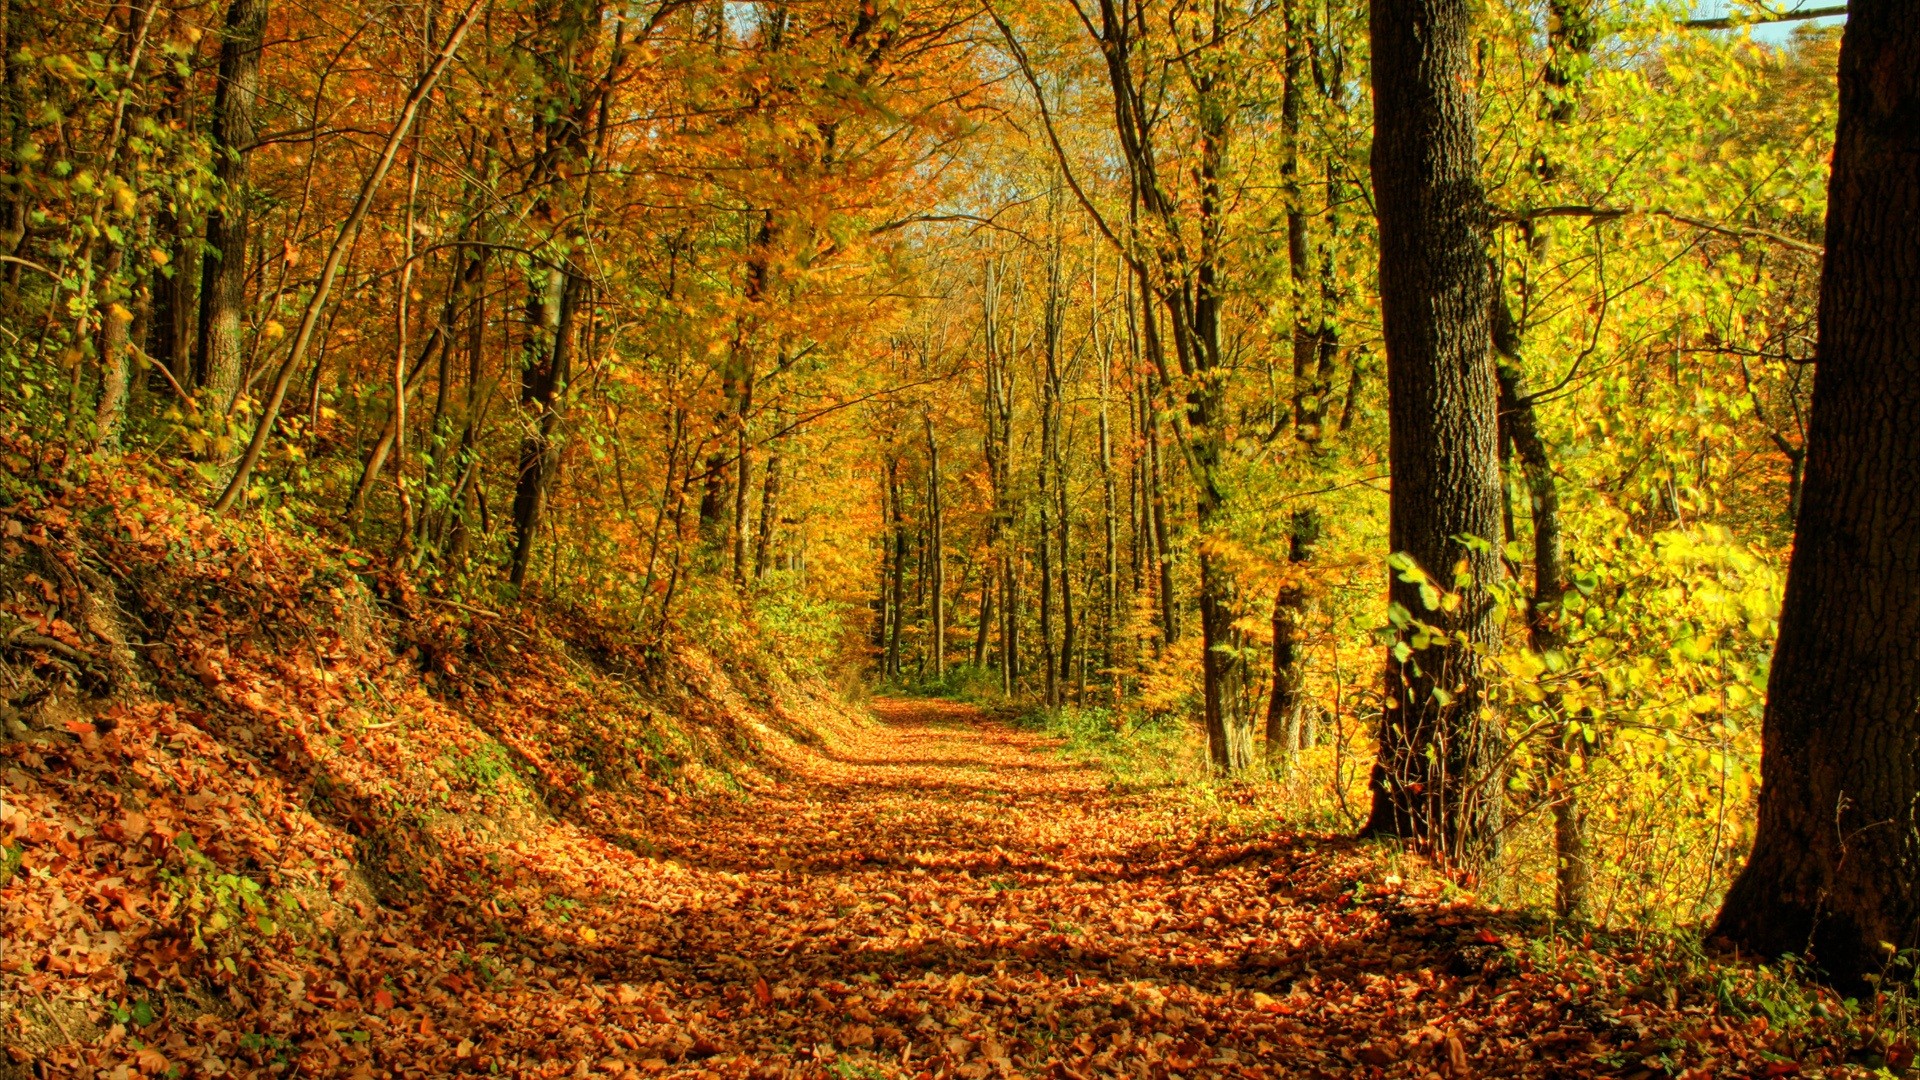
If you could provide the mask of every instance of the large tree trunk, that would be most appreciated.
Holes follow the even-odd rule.
[[[245,318],[245,288],[249,223],[249,160],[256,136],[255,113],[260,91],[260,60],[269,8],[267,0],[231,0],[224,28],[213,116],[213,163],[219,202],[207,213],[198,344],[195,353],[196,384],[208,394],[211,408],[225,414],[240,389],[244,359],[241,337]]]
[[[1487,587],[1503,571],[1497,555],[1501,498],[1497,464],[1496,383],[1489,343],[1492,284],[1481,234],[1486,210],[1477,175],[1476,109],[1472,93],[1472,6],[1465,0],[1373,0],[1370,17],[1376,128],[1371,160],[1380,238],[1380,290],[1388,366],[1391,468],[1390,545],[1402,563],[1389,582],[1398,638],[1389,656],[1379,754],[1370,779],[1374,799],[1366,831],[1409,838],[1449,855],[1467,855],[1496,845],[1502,811],[1498,728],[1483,712],[1483,676],[1476,648],[1492,640],[1496,627]],[[1431,640],[1414,623],[1442,630]],[[1469,580],[1457,581],[1455,567],[1464,565]]]
[[[1839,117],[1833,158],[1804,491],[1771,674],[1764,730],[1758,834],[1750,860],[1729,891],[1716,932],[1763,957],[1804,951],[1842,985],[1857,985],[1892,959],[1881,943],[1903,951],[1920,944],[1920,710],[1920,499],[1920,205],[1920,6],[1898,0],[1856,0],[1850,7],[1839,60]]]

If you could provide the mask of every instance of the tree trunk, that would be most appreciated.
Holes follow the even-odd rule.
[[[1317,511],[1304,507],[1293,514],[1289,546],[1289,562],[1296,569],[1287,576],[1277,593],[1272,616],[1272,683],[1265,729],[1266,752],[1269,765],[1279,772],[1290,769],[1294,757],[1303,747],[1303,731],[1308,707],[1304,693],[1305,655],[1301,640],[1311,595],[1303,569],[1312,560],[1322,529]]]
[[[973,667],[981,672],[985,670],[993,613],[993,575],[991,561],[982,567],[980,594],[977,613],[976,636],[973,651]]]
[[[754,574],[756,578],[764,578],[773,567],[773,544],[778,519],[782,480],[783,457],[780,440],[775,440],[766,463],[755,551]]]
[[[892,617],[887,645],[887,674],[896,679],[901,673],[902,624],[904,620],[905,582],[905,566],[909,544],[907,524],[901,497],[898,460],[888,462],[888,482],[893,531],[893,546],[891,596]]]
[[[946,632],[944,542],[940,452],[931,417],[926,417],[925,422],[929,462],[928,491],[929,536],[928,567],[931,633],[929,645],[932,673],[937,681],[945,675],[945,642]]]
[[[129,384],[129,328],[133,315],[126,307],[114,300],[125,259],[125,247],[117,245],[109,252],[103,266],[100,287],[100,300],[104,308],[98,338],[98,346],[102,371],[102,384],[96,412],[94,448],[97,453],[110,454],[118,452],[127,403]]]
[[[1920,757],[1920,650],[1920,484],[1920,273],[1920,34],[1920,6],[1891,0],[1856,0],[1850,5],[1839,60],[1839,115],[1830,185],[1816,359],[1802,500],[1770,680],[1764,730],[1758,830],[1752,856],[1728,893],[1716,933],[1765,958],[1802,951],[1843,986],[1858,986],[1893,960],[1881,943],[1902,951],[1920,945]]]
[[[1115,667],[1115,638],[1118,620],[1117,490],[1112,458],[1112,441],[1109,411],[1112,357],[1104,352],[1100,355],[1099,414],[1098,420],[1099,462],[1102,485],[1102,530],[1103,552],[1102,578],[1103,602],[1102,631],[1102,665],[1117,690],[1118,682]]]
[[[1168,649],[1178,640],[1179,624],[1174,587],[1174,575],[1164,478],[1160,460],[1160,423],[1158,417],[1150,414],[1147,427],[1148,451],[1146,466],[1149,491],[1149,504],[1146,508],[1154,545],[1153,557],[1156,564],[1162,639]]]
[[[1003,693],[1010,698],[1018,692],[1021,672],[1020,661],[1020,583],[1018,561],[1010,551],[1002,551],[1002,569],[1001,652]]]
[[[1519,364],[1519,331],[1503,298],[1493,308],[1493,342],[1501,357],[1497,372],[1501,420],[1508,441],[1522,466],[1528,485],[1534,552],[1534,583],[1528,611],[1529,645],[1542,656],[1563,651],[1566,643],[1560,620],[1567,579],[1563,548],[1557,484],[1532,401],[1521,392]],[[1562,919],[1578,919],[1585,913],[1590,873],[1583,808],[1571,774],[1574,759],[1584,752],[1582,736],[1565,715],[1560,693],[1549,691],[1542,705],[1557,724],[1548,734],[1544,753],[1554,827],[1556,866],[1555,910]]]
[[[748,543],[747,530],[751,468],[750,419],[754,378],[753,365],[749,362],[744,377],[739,409],[735,418],[736,438],[734,503],[732,518],[732,575],[736,587],[744,587],[748,579]]]
[[[159,198],[154,221],[155,242],[167,256],[163,265],[150,272],[151,308],[143,347],[151,361],[167,370],[182,387],[193,386],[192,275],[198,267],[198,244],[181,212],[181,199],[175,192]],[[185,77],[171,64],[165,64],[162,82],[167,88],[156,119],[162,126],[176,122],[187,125],[188,95]],[[153,376],[156,388],[167,380],[156,371]]]
[[[211,409],[225,415],[240,389],[244,359],[241,338],[245,317],[245,290],[249,224],[249,160],[256,137],[255,114],[260,92],[260,61],[269,9],[268,0],[232,0],[226,15],[212,123],[214,173],[219,200],[207,213],[202,275],[199,335],[195,358],[196,385],[207,392]]]
[[[1500,530],[1500,485],[1497,467],[1496,380],[1489,346],[1492,285],[1481,234],[1487,211],[1479,182],[1472,62],[1472,6],[1465,0],[1373,0],[1370,20],[1375,108],[1372,170],[1380,238],[1379,277],[1390,400],[1390,544],[1398,563],[1389,591],[1397,638],[1388,660],[1380,751],[1370,779],[1373,801],[1367,832],[1409,838],[1452,857],[1494,849],[1503,810],[1498,727],[1483,715],[1483,678],[1477,648],[1492,641],[1496,628],[1488,588],[1502,571],[1495,544]],[[1420,625],[1444,631],[1431,641]]]
[[[1292,312],[1292,413],[1296,436],[1308,436],[1307,419],[1312,400],[1313,363],[1316,357],[1316,336],[1307,301],[1311,271],[1304,199],[1298,179],[1299,166],[1301,85],[1306,76],[1296,0],[1284,0],[1282,7],[1284,26],[1283,81],[1281,106],[1282,154],[1280,165],[1281,182],[1286,203],[1286,242]]]
[[[529,363],[522,377],[521,406],[527,412],[530,426],[520,448],[514,504],[514,542],[509,579],[514,586],[523,587],[534,544],[559,460],[559,430],[563,421],[570,381],[578,310],[589,284],[571,266],[554,272],[558,293],[550,343],[543,362]],[[545,320],[545,305],[537,301]],[[545,344],[536,337],[536,350]]]

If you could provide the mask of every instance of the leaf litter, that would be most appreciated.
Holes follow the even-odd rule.
[[[618,696],[623,647],[589,624],[572,626],[572,652],[551,642],[531,616],[454,619],[376,572],[329,576],[334,554],[264,533],[243,542],[157,489],[125,476],[9,516],[1,555],[46,570],[11,593],[8,612],[61,644],[10,652],[46,688],[79,657],[107,655],[110,629],[90,629],[79,582],[91,564],[114,576],[146,639],[152,685],[47,697],[34,715],[52,731],[4,743],[5,1067],[43,1076],[431,1076],[1014,1077],[1848,1076],[1911,1063],[1911,1046],[1874,1035],[1838,1002],[1646,941],[1575,939],[1481,905],[1429,868],[1344,838],[1299,836],[1200,815],[1165,791],[1121,788],[1047,738],[949,702],[882,700],[858,717],[823,688],[787,683],[756,692],[695,650],[675,658],[676,708],[735,720],[716,749],[631,738],[638,698]],[[727,753],[750,760],[721,783],[700,783]],[[375,577],[378,605],[354,600],[362,578]]]

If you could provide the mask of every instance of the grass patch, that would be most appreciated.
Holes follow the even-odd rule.
[[[1056,707],[1034,706],[1014,717],[1016,725],[1062,739],[1064,754],[1102,767],[1115,786],[1126,788],[1158,788],[1199,783],[1208,780],[1203,752],[1190,725],[1173,716],[1153,716],[1100,706],[1065,705]]]

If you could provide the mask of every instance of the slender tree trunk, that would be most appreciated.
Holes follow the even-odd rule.
[[[749,544],[747,531],[750,483],[752,473],[750,421],[754,375],[753,366],[749,364],[744,376],[739,409],[735,419],[736,435],[734,502],[732,517],[732,575],[736,587],[744,587],[748,580],[748,560]]]
[[[239,392],[243,371],[242,329],[245,322],[245,292],[249,225],[249,162],[256,136],[256,112],[260,90],[260,60],[269,11],[268,0],[231,0],[224,27],[213,115],[213,168],[219,200],[207,213],[205,252],[202,263],[201,306],[195,361],[196,385],[207,392],[211,409],[225,415]]]
[[[1308,301],[1311,271],[1306,211],[1299,178],[1301,133],[1300,120],[1302,85],[1306,76],[1298,0],[1283,0],[1282,13],[1284,23],[1283,80],[1281,109],[1282,155],[1280,164],[1281,182],[1286,203],[1286,240],[1293,322],[1292,332],[1293,420],[1296,436],[1305,432],[1312,394],[1311,386],[1316,339]]]
[[[477,504],[482,481],[478,474],[480,464],[478,443],[483,403],[481,388],[485,369],[488,285],[486,248],[476,250],[470,305],[467,314],[467,351],[468,368],[462,428],[456,460],[461,477],[453,503],[451,529],[446,548],[448,557],[462,561],[469,550],[472,530],[477,522]],[[671,475],[673,460],[670,455],[668,471]],[[649,577],[652,572],[652,556],[650,552]]]
[[[755,551],[754,574],[755,578],[764,578],[773,567],[773,555],[775,531],[779,518],[783,463],[782,440],[775,440],[766,463]]]
[[[124,265],[124,246],[116,245],[106,257],[102,275],[101,300],[105,306],[98,338],[98,346],[102,371],[102,383],[95,419],[95,452],[113,455],[119,448],[129,389],[129,328],[134,316],[125,306],[112,299],[116,291],[115,285]]]
[[[1920,945],[1920,710],[1920,527],[1920,438],[1920,219],[1920,35],[1920,6],[1895,0],[1851,2],[1839,59],[1839,116],[1832,167],[1804,488],[1772,669],[1764,727],[1758,831],[1750,860],[1729,890],[1716,932],[1763,958],[1802,952],[1844,987],[1862,987],[1900,952]]]
[[[1560,652],[1567,645],[1560,621],[1567,583],[1557,485],[1545,440],[1540,433],[1533,402],[1521,390],[1519,331],[1503,298],[1493,308],[1493,340],[1500,355],[1497,376],[1502,426],[1524,473],[1528,490],[1533,539],[1534,582],[1528,615],[1529,647],[1543,656]],[[1549,690],[1542,705],[1559,724],[1548,736],[1545,751],[1556,854],[1556,913],[1565,920],[1583,916],[1591,877],[1585,834],[1585,813],[1572,777],[1573,760],[1585,752],[1582,737],[1565,713],[1561,694]]]
[[[1099,458],[1102,486],[1102,530],[1103,552],[1102,577],[1102,665],[1117,688],[1118,680],[1115,674],[1115,636],[1118,619],[1117,508],[1117,490],[1113,467],[1109,404],[1112,358],[1103,352],[1100,358],[1099,415]]]
[[[879,485],[881,530],[878,590],[875,602],[876,618],[873,645],[880,664],[881,677],[891,677],[887,661],[887,645],[891,620],[892,547],[891,526],[892,517],[889,487],[884,481]]]
[[[928,564],[929,574],[931,637],[929,647],[932,663],[932,675],[939,680],[945,675],[945,640],[946,636],[945,581],[941,463],[938,443],[931,418],[927,417],[925,424],[928,447],[929,470],[928,485],[929,541]]]
[[[976,636],[973,648],[973,665],[976,670],[985,671],[993,614],[993,578],[992,565],[989,561],[982,569],[976,628]]]
[[[1179,628],[1169,522],[1160,450],[1160,423],[1158,417],[1150,415],[1147,428],[1148,441],[1147,480],[1149,489],[1148,522],[1153,539],[1158,582],[1159,609],[1162,639],[1168,649],[1178,640]]]
[[[1272,617],[1272,684],[1266,717],[1265,738],[1268,763],[1278,771],[1290,769],[1294,756],[1302,749],[1308,706],[1304,693],[1305,653],[1301,639],[1310,605],[1311,593],[1303,569],[1311,561],[1320,538],[1321,526],[1318,513],[1310,507],[1294,511],[1289,542],[1289,563],[1294,567],[1277,591]]]
[[[902,625],[904,621],[906,565],[909,544],[908,529],[902,501],[899,474],[899,461],[895,459],[888,462],[888,483],[893,525],[893,547],[891,596],[892,618],[887,647],[887,669],[890,677],[898,678],[901,672]]]
[[[1021,672],[1020,659],[1020,579],[1018,562],[1011,550],[1003,552],[1002,560],[1003,576],[1001,623],[1001,644],[1003,693],[1010,697],[1018,692]]]
[[[1036,550],[1040,573],[1039,614],[1040,652],[1045,700],[1048,706],[1059,705],[1057,656],[1054,647],[1053,604],[1054,580],[1052,555],[1051,496],[1047,482],[1048,465],[1047,456],[1043,450],[1039,466],[1039,517]],[[1043,408],[1042,423],[1043,433],[1051,427],[1051,417]],[[1043,399],[1051,403],[1051,393]]]
[[[152,362],[166,369],[183,388],[193,386],[193,349],[192,330],[193,276],[198,267],[198,245],[182,212],[180,197],[171,193],[160,198],[155,212],[154,229],[156,244],[165,256],[165,262],[150,274],[151,309],[143,348]],[[185,77],[171,64],[164,64],[162,80],[166,90],[156,119],[162,126],[178,122],[187,127],[188,93]],[[166,381],[163,375],[154,372],[155,385]]]
[[[1060,406],[1057,411],[1053,444],[1056,508],[1057,560],[1062,619],[1062,642],[1059,660],[1060,679],[1064,682],[1072,678],[1073,666],[1079,651],[1076,613],[1073,600],[1072,564],[1070,550],[1071,511],[1060,429],[1064,421],[1064,398],[1057,387],[1055,397]]]
[[[1497,465],[1496,384],[1488,327],[1494,290],[1480,233],[1487,214],[1479,180],[1472,64],[1472,5],[1466,0],[1373,0],[1371,11],[1375,124],[1372,165],[1380,239],[1380,287],[1390,398],[1390,544],[1397,560],[1389,591],[1397,637],[1389,658],[1379,755],[1370,782],[1374,800],[1366,831],[1409,838],[1450,856],[1476,854],[1496,847],[1503,809],[1498,727],[1486,716],[1479,648],[1492,641],[1496,628],[1488,589],[1499,577],[1500,485]],[[1415,651],[1418,623],[1438,627],[1445,635]],[[1455,594],[1458,603],[1434,603],[1442,592]],[[1470,580],[1457,582],[1455,568],[1463,565]]]
[[[0,118],[8,141],[7,172],[0,210],[0,254],[18,255],[26,235],[29,199],[27,183],[33,132],[26,119],[25,71],[29,65],[20,50],[22,41],[36,36],[27,19],[35,5],[29,0],[0,0],[0,79]],[[21,264],[9,262],[4,270],[9,304],[20,284]]]
[[[529,429],[520,447],[514,503],[514,540],[509,579],[514,586],[523,587],[534,544],[559,463],[560,437],[570,385],[579,311],[588,282],[570,266],[553,272],[558,292],[551,342],[544,363],[529,364],[522,378],[521,405],[528,415]]]

